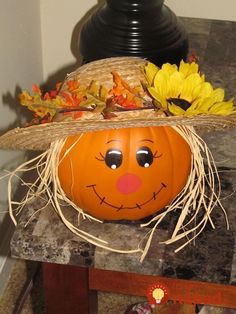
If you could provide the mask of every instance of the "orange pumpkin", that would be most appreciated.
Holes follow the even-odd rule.
[[[58,169],[59,179],[63,190],[72,201],[86,212],[97,218],[109,220],[137,220],[153,214],[166,206],[173,200],[186,184],[191,166],[191,153],[188,143],[171,127],[149,127],[145,128],[135,128],[108,130],[86,133],[81,136],[72,136],[68,138],[60,154],[60,161]],[[69,153],[64,153],[73,145]]]

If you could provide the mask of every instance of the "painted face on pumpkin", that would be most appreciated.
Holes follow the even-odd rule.
[[[61,159],[58,170],[59,179],[62,187],[68,197],[77,205],[85,211],[98,218],[110,220],[117,220],[124,219],[133,220],[140,219],[155,213],[170,203],[182,189],[186,183],[191,165],[191,153],[188,145],[180,135],[171,127],[154,127],[150,128],[138,128],[111,130],[84,134],[82,137],[76,136],[68,138],[61,152]],[[72,145],[72,149],[66,154],[64,154]]]

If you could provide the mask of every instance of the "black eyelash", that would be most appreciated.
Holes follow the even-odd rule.
[[[100,151],[99,155],[103,158],[101,159],[97,157],[94,157],[99,161],[104,161],[105,159],[105,158],[102,154]]]
[[[162,153],[158,155],[157,156],[157,151],[153,154],[153,158],[158,158],[162,157],[163,154]]]

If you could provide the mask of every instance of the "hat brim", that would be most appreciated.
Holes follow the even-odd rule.
[[[159,115],[152,109],[126,112],[119,112],[115,118],[109,119],[105,119],[100,115],[93,116],[93,119],[81,119],[74,121],[53,122],[44,124],[36,125],[24,128],[16,128],[6,133],[0,137],[0,148],[7,149],[34,150],[45,150],[49,148],[51,143],[56,140],[78,134],[88,132],[92,132],[111,129],[143,127],[173,126],[180,125],[187,125],[196,127],[204,131],[236,127],[236,115],[226,116],[209,115],[187,116],[177,116],[163,117]]]
[[[0,137],[0,148],[7,149],[34,150],[46,150],[53,141],[73,135],[86,132],[93,132],[102,130],[113,129],[139,127],[168,126],[181,125],[186,125],[198,127],[202,129],[207,130],[236,127],[236,115],[225,116],[215,115],[175,116],[163,116],[154,109],[143,109],[114,112],[116,116],[111,119],[105,119],[101,113],[84,113],[82,117],[77,120],[73,120],[53,122],[31,126],[23,128],[16,128],[6,133]],[[65,81],[72,80],[78,80],[83,84],[89,84],[93,80],[97,81],[108,88],[113,87],[113,80],[112,71],[118,71],[124,80],[131,86],[143,85],[141,84],[147,80],[144,74],[144,68],[148,61],[135,57],[116,57],[99,60],[89,63],[82,66],[68,76]],[[66,84],[63,84],[62,89],[66,88]]]

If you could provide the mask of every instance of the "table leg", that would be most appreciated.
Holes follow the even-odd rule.
[[[88,274],[88,270],[89,269],[75,266],[54,264],[47,263],[43,263],[43,272],[44,290],[47,312],[47,314],[89,314],[89,295]]]

